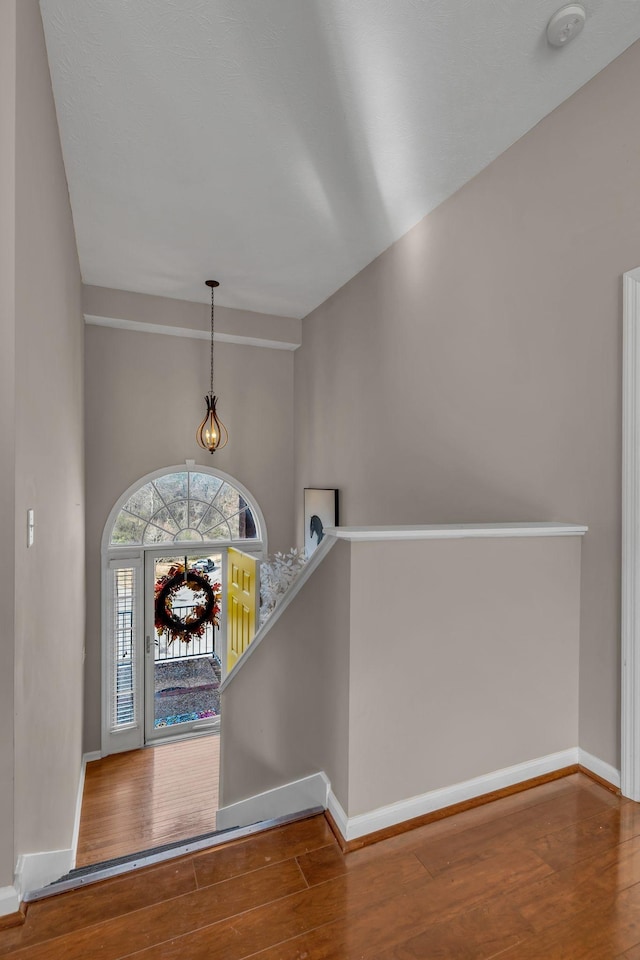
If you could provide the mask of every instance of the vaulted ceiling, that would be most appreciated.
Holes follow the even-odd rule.
[[[555,49],[546,44],[545,25],[560,4],[554,0],[40,0],[84,283],[207,302],[206,277],[221,280],[218,303],[269,313],[303,317],[640,37],[640,0],[585,0],[588,17],[584,32],[567,48]]]

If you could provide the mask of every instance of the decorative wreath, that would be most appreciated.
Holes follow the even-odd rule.
[[[212,584],[208,577],[193,570],[187,570],[186,579],[184,566],[180,564],[171,566],[167,574],[155,582],[155,627],[158,637],[167,634],[169,644],[179,637],[181,642],[188,643],[194,637],[203,635],[208,624],[219,626],[220,600],[221,600],[220,583]],[[186,586],[195,593],[204,594],[205,602],[194,605],[192,612],[183,620],[173,613],[173,602],[176,594]]]

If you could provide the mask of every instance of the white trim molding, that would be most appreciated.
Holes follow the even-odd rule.
[[[580,748],[579,747],[578,758],[579,765],[616,788],[620,788],[621,778],[620,771],[608,763]]]
[[[273,819],[319,806],[328,810],[345,841],[357,839],[436,811],[550,774],[568,767],[579,765],[617,788],[620,782],[620,773],[612,766],[578,747],[573,747],[551,754],[530,760],[465,781],[393,803],[350,818],[331,788],[330,781],[323,771],[221,808],[218,812],[217,829],[223,830],[236,826],[244,826],[260,820]]]
[[[15,886],[0,887],[0,917],[7,916],[18,912],[20,908],[20,897]]]
[[[351,541],[409,540],[434,539],[501,538],[583,536],[588,530],[588,526],[570,523],[550,522],[525,522],[521,523],[467,523],[391,526],[346,527],[330,527],[325,529],[325,533]]]
[[[81,817],[83,796],[87,763],[101,758],[103,754],[99,751],[92,751],[83,755],[77,793],[72,840],[72,845],[73,861],[72,868],[74,868],[76,860]]]
[[[86,324],[134,332],[156,334],[192,339],[210,340],[210,331],[206,330],[161,324],[150,323],[125,319],[104,317],[84,313],[84,319]],[[264,348],[288,351],[295,351],[300,347],[300,343],[263,338],[259,338],[243,335],[218,332],[213,335],[216,342],[220,342],[252,346]]]
[[[85,778],[86,763],[101,757],[100,751],[83,754],[79,777],[71,848],[66,849],[25,854],[20,855],[17,861],[13,886],[0,888],[0,917],[18,911],[21,903],[30,892],[44,887],[68,873],[75,867]]]
[[[75,868],[82,809],[82,804],[85,780],[86,762],[85,755],[82,758],[76,800],[71,848],[72,850],[72,865],[71,869]]]
[[[328,809],[345,841],[353,840],[468,800],[477,798],[501,789],[577,764],[579,755],[579,748],[575,747],[499,770],[456,784],[438,789],[381,807],[349,818],[333,793],[329,792]]]
[[[82,758],[77,792],[71,848],[19,855],[17,862],[13,887],[0,888],[0,916],[17,911],[20,903],[30,892],[44,887],[68,873],[75,867],[85,778],[86,763],[101,757],[101,752],[85,753]]]
[[[578,764],[587,770],[617,787],[620,783],[620,772],[605,762],[581,749],[576,747],[494,772],[456,785],[429,792],[419,796],[395,803],[361,815],[349,818],[331,790],[328,797],[327,807],[344,839],[349,841],[470,799],[476,798],[502,788],[525,782],[536,777]]]
[[[47,885],[63,876],[73,869],[75,854],[73,848],[49,851],[19,855],[16,868],[15,885],[21,901],[31,891],[39,889]]]
[[[243,800],[219,808],[216,815],[216,829],[221,830],[246,826],[260,821],[276,819],[299,813],[305,810],[320,807],[326,810],[330,784],[324,772],[319,772],[306,777],[280,786]]]
[[[640,591],[637,584],[640,573],[640,295],[640,267],[623,276],[623,421],[622,466],[622,573],[621,596],[621,790],[623,795],[635,801],[640,801]]]

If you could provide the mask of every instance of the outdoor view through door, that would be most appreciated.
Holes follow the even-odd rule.
[[[149,643],[148,660],[146,673],[150,687],[146,700],[148,708],[146,741],[173,734],[170,729],[199,721],[198,730],[216,725],[220,712],[220,695],[222,643],[220,633],[222,605],[222,553],[180,557],[171,556],[147,557],[153,565],[154,604],[153,643]]]
[[[169,468],[144,477],[125,492],[111,512],[103,539],[103,755],[130,749],[178,735],[203,733],[215,730],[220,719],[219,686],[227,671],[227,552],[233,545],[260,559],[266,555],[266,533],[260,507],[241,483],[221,472],[189,463],[183,468]]]

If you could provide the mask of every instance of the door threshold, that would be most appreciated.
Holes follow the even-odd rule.
[[[317,806],[296,813],[240,827],[234,827],[167,844],[129,855],[73,870],[63,877],[40,889],[28,892],[24,895],[23,902],[28,904],[154,865],[241,839],[293,822],[310,818],[325,812],[323,806]]]
[[[187,730],[162,737],[153,738],[146,740],[142,746],[142,749],[157,747],[166,744],[170,744],[197,738],[207,736],[220,736],[221,730],[220,717],[217,717],[215,722],[205,726],[194,726]]]

